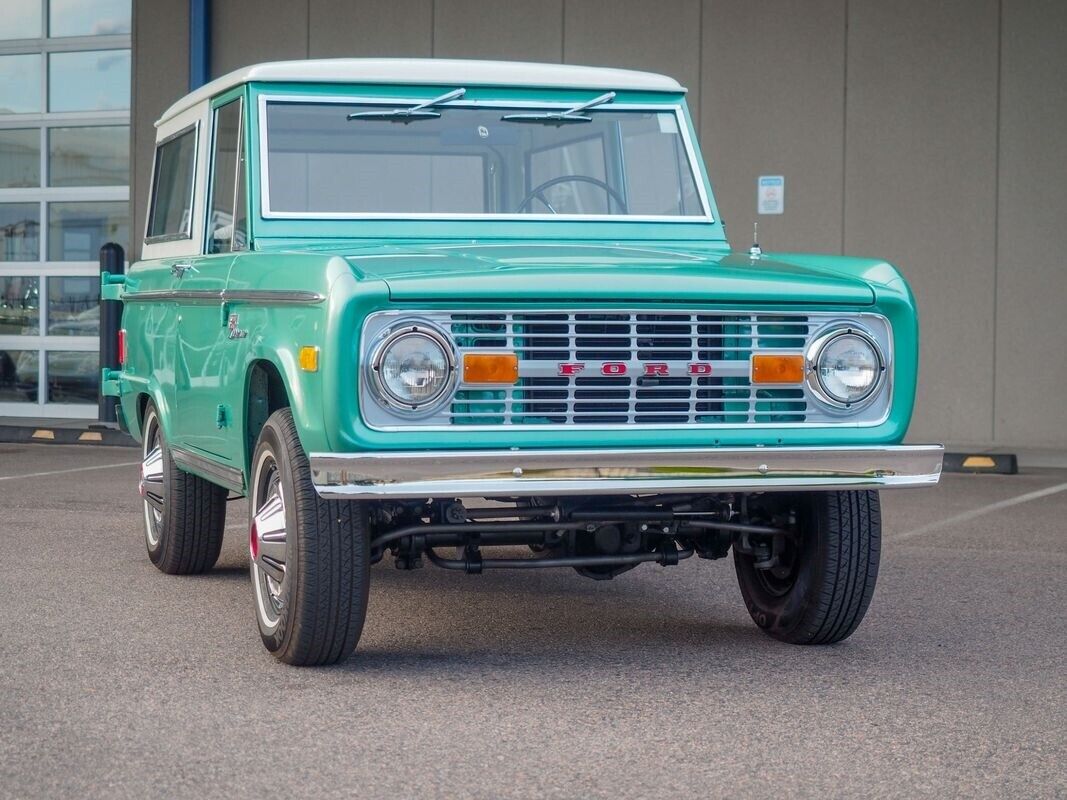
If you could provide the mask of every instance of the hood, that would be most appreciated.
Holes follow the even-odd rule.
[[[532,299],[548,301],[605,300],[735,303],[757,302],[866,305],[874,302],[874,290],[862,280],[767,257],[752,259],[747,254],[658,246],[507,243],[472,243],[413,246],[379,246],[343,253],[360,278],[385,281],[392,301],[433,301],[454,297],[478,301]]]

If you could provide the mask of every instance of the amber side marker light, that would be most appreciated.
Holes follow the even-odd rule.
[[[805,371],[805,359],[803,355],[782,355],[758,354],[752,356],[751,365],[751,379],[753,384],[799,384],[804,381]]]
[[[312,346],[303,346],[299,352],[299,363],[302,370],[310,372],[316,372],[318,368],[319,351],[318,347]]]
[[[463,382],[478,384],[515,384],[518,380],[518,359],[515,353],[499,354],[489,354],[467,353],[463,357]]]

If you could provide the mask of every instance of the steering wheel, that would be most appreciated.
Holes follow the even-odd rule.
[[[604,190],[618,205],[624,214],[629,212],[625,201],[621,194],[603,181],[589,176],[574,174],[569,174],[555,177],[544,182],[530,190],[517,207],[517,213],[523,212],[534,199],[539,199],[554,215],[559,213],[548,201],[543,195],[544,191],[556,185],[567,182],[577,182],[591,184]]]

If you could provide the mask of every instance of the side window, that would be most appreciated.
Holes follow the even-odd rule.
[[[207,253],[217,253],[244,249],[247,245],[247,211],[244,184],[245,159],[242,130],[242,101],[238,99],[215,110],[215,115],[210,208],[207,229]]]
[[[156,149],[153,182],[153,195],[146,234],[146,242],[162,241],[191,237],[192,207],[196,144],[196,130],[195,126],[160,143]]]

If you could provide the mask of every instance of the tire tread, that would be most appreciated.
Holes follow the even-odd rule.
[[[287,454],[295,490],[295,512],[300,533],[298,537],[299,580],[291,597],[292,613],[281,646],[275,653],[281,660],[293,665],[324,665],[338,663],[350,655],[360,638],[366,614],[369,583],[369,528],[365,508],[359,503],[325,500],[319,497],[311,481],[309,462],[300,442],[295,423],[288,407],[275,412],[264,426],[274,428]]]
[[[854,632],[866,614],[874,591],[879,565],[881,540],[880,503],[877,491],[836,491],[816,494],[811,500],[814,504],[814,518],[823,547],[816,555],[813,583],[809,588],[802,612],[788,623],[766,624],[760,621],[768,618],[766,607],[761,609],[758,595],[751,585],[751,566],[745,564],[743,556],[734,557],[743,594],[753,618],[774,637],[794,644],[831,644],[844,640]]]
[[[160,533],[160,548],[154,553],[150,551],[150,559],[163,573],[177,575],[199,574],[209,571],[216,563],[221,551],[225,525],[227,490],[203,478],[184,471],[174,462],[167,444],[160,434],[164,452],[165,508]],[[154,413],[158,420],[158,411],[150,404],[145,416]]]

